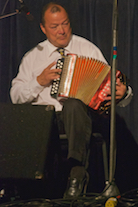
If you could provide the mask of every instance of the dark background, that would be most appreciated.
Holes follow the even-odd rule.
[[[138,0],[118,0],[118,50],[117,48],[118,55],[118,69],[127,75],[130,80],[130,84],[133,89],[134,96],[132,101],[127,107],[119,109],[117,107],[117,127],[116,132],[117,136],[119,163],[118,172],[122,172],[122,177],[119,176],[118,183],[120,183],[120,179],[129,188],[138,186],[134,176],[136,174],[138,153],[137,147],[138,139],[138,111],[137,102],[138,98],[136,94],[138,94],[138,50],[138,31],[137,27],[138,23]],[[38,43],[44,40],[45,36],[41,31],[39,26],[40,18],[40,12],[43,5],[49,2],[49,0],[24,0],[27,6],[34,17],[34,21],[28,21],[24,13],[19,14],[6,18],[0,20],[0,102],[9,103],[11,102],[9,94],[12,79],[16,76],[21,59],[24,54]],[[100,48],[110,65],[112,58],[111,50],[112,52],[112,22],[113,0],[62,0],[57,2],[63,3],[69,12],[73,31],[76,34],[86,38],[96,44]],[[20,4],[18,0],[9,0],[5,9],[4,14],[15,12],[15,10],[20,8]],[[0,0],[0,15],[7,0]],[[128,177],[123,174],[124,172],[128,172]],[[131,180],[129,176],[133,177]],[[131,184],[135,182],[135,185]],[[126,161],[124,165],[124,160]],[[126,178],[128,183],[126,183]]]

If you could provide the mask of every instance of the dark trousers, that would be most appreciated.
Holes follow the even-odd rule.
[[[84,165],[85,164],[88,150],[92,133],[92,127],[93,123],[98,117],[98,115],[81,101],[76,99],[70,98],[64,102],[64,104],[62,112],[57,112],[57,117],[59,128],[64,127],[65,132],[67,136],[68,142],[68,158],[73,158],[77,160],[83,164]]]

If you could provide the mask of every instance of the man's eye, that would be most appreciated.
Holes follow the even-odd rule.
[[[68,25],[69,22],[64,22],[63,25]]]
[[[57,26],[53,26],[50,28],[55,29],[57,28]]]

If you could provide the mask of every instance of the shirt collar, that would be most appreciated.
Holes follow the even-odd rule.
[[[49,52],[49,57],[56,51],[58,47],[56,47],[52,44],[51,44],[49,40],[47,38],[47,44]],[[64,48],[66,52],[66,53],[70,53],[71,52],[72,42],[72,37],[71,35],[71,39],[68,45]]]
[[[49,57],[57,50],[57,46],[56,48],[53,44],[52,45],[48,39],[47,40],[47,45],[49,52]]]
[[[73,36],[72,34],[71,37],[69,44],[65,47],[65,50],[68,52],[66,53],[71,53],[72,49]]]

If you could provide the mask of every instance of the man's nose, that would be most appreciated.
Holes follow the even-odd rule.
[[[60,34],[64,34],[64,29],[62,25],[61,26],[60,24],[58,29]]]

